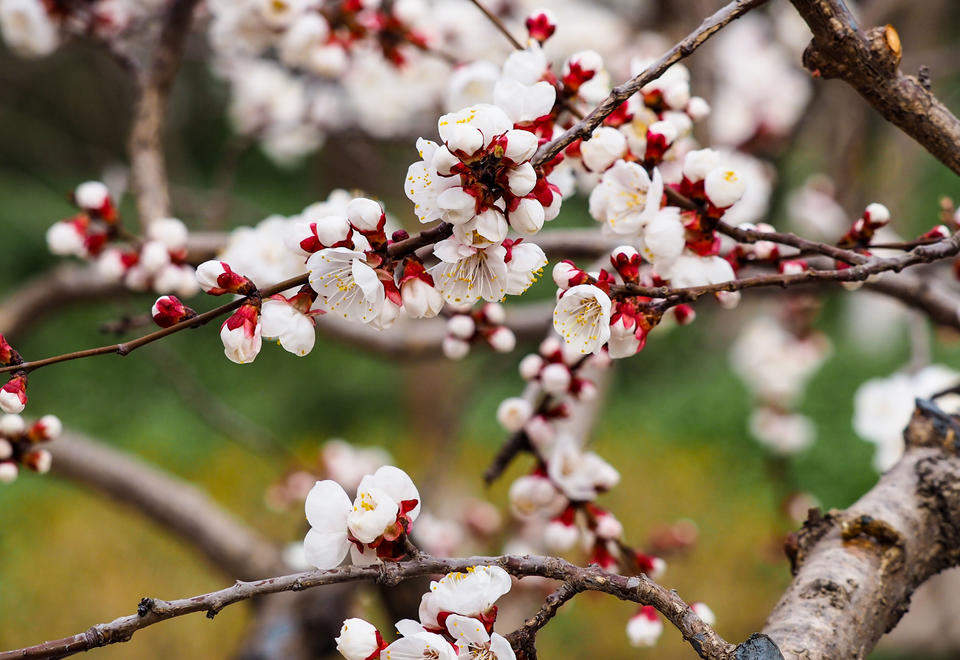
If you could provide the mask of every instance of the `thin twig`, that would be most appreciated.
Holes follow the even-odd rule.
[[[524,46],[514,37],[499,18],[491,12],[478,0],[470,0],[510,42],[515,49],[519,50],[523,50]]]

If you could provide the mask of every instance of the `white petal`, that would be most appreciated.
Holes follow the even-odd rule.
[[[341,533],[323,533],[313,529],[308,531],[304,540],[304,550],[307,561],[313,566],[321,570],[332,569],[341,564],[347,553],[348,549],[351,544],[347,537],[345,526]]]

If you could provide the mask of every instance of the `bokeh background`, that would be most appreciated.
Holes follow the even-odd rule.
[[[499,400],[522,390],[515,366],[526,345],[506,357],[478,349],[462,364],[437,359],[415,364],[379,357],[321,338],[312,354],[301,360],[267,346],[254,364],[241,367],[225,361],[215,331],[185,332],[125,358],[111,356],[62,364],[31,376],[31,411],[57,413],[67,426],[160,466],[209,492],[223,507],[280,542],[303,537],[302,511],[277,512],[267,506],[263,492],[298,460],[314,464],[320,444],[333,437],[390,450],[397,464],[438,494],[450,489],[488,499],[504,510],[509,479],[531,466],[524,457],[491,489],[483,489],[480,473],[505,436],[493,417]],[[717,629],[726,639],[739,640],[758,629],[790,577],[779,543],[795,525],[779,506],[786,491],[806,490],[825,507],[846,507],[875,482],[871,447],[852,432],[853,394],[864,380],[896,371],[910,356],[906,326],[900,321],[878,341],[865,340],[849,300],[864,293],[827,293],[816,324],[834,343],[834,352],[813,380],[799,410],[816,421],[818,437],[813,447],[787,462],[774,461],[746,432],[751,397],[729,367],[729,343],[766,295],[747,296],[738,313],[703,304],[696,324],[654,336],[642,354],[618,364],[594,435],[596,449],[625,475],[621,485],[600,501],[619,515],[631,540],[641,543],[661,525],[689,518],[699,528],[699,540],[688,552],[672,558],[664,582],[690,600],[706,601],[718,615]],[[176,597],[220,588],[228,581],[187,546],[127,508],[55,477],[24,474],[15,484],[0,488],[0,648],[12,648],[73,633],[132,611],[141,596]],[[26,61],[0,51],[0,301],[28,279],[58,264],[45,248],[44,233],[50,223],[71,213],[67,191],[123,162],[132,90],[115,64],[91,47],[76,43],[41,61]],[[330,136],[324,148],[297,168],[279,169],[255,148],[237,141],[225,119],[226,89],[207,71],[200,39],[192,46],[173,94],[166,139],[176,213],[195,229],[216,229],[254,223],[272,213],[293,214],[339,187],[361,188],[378,196],[410,228],[416,221],[399,184],[415,152],[410,141],[376,141],[356,133]],[[955,176],[886,124],[840,82],[818,83],[816,95],[789,149],[779,151],[770,223],[788,227],[785,198],[812,173],[825,172],[838,183],[838,200],[853,220],[867,202],[882,201],[892,209],[895,229],[908,237],[937,223],[938,197],[960,193]],[[542,657],[692,657],[692,652],[669,626],[657,648],[630,650],[622,628],[634,608],[611,598],[580,596],[541,636]],[[959,108],[956,12],[949,2],[862,2],[875,21],[895,23],[905,46],[904,69],[929,64],[937,93],[948,106]],[[99,658],[231,657],[241,641],[250,610],[243,604],[226,609],[212,622],[196,614],[138,632],[133,643],[95,651]],[[53,309],[13,340],[24,355],[36,357],[107,343],[101,323],[147,309],[153,298],[128,294],[119,300]],[[246,433],[227,432],[206,420],[199,401],[184,391],[185,379],[245,419]],[[685,2],[652,17],[671,36],[691,28],[716,2]],[[934,360],[960,369],[960,347],[954,334],[932,330]],[[567,201],[555,226],[591,226],[582,197]],[[710,48],[690,59],[694,77],[709,84]],[[877,650],[877,658],[936,658],[929,651]],[[222,203],[223,183],[233,178],[223,220],[210,220],[208,210]],[[526,298],[550,298],[553,285],[541,281]],[[126,198],[121,212],[133,218],[132,202]]]

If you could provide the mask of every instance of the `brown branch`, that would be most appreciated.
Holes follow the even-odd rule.
[[[878,483],[846,511],[832,511],[824,515],[813,509],[792,552],[795,578],[770,616],[763,631],[776,642],[786,658],[833,658],[866,656],[883,634],[892,629],[907,610],[912,592],[929,577],[960,562],[960,458],[956,443],[960,427],[955,420],[926,402],[920,402],[905,433],[907,449],[900,461],[879,479]]]
[[[905,254],[887,258],[873,257],[862,263],[845,269],[831,270],[809,270],[794,274],[764,275],[732,280],[722,283],[682,288],[660,287],[645,287],[631,284],[612,287],[610,293],[643,296],[653,298],[664,299],[662,303],[655,303],[664,308],[685,302],[693,302],[703,295],[725,291],[738,291],[751,288],[774,286],[786,287],[817,282],[848,282],[863,281],[872,275],[888,272],[897,272],[914,265],[933,262],[953,256],[960,252],[960,233],[951,238],[942,240],[934,244],[920,246]]]
[[[169,601],[149,598],[142,599],[136,613],[94,626],[83,633],[21,649],[0,653],[0,659],[64,657],[83,651],[129,640],[136,631],[162,621],[192,613],[204,612],[211,618],[228,605],[259,596],[347,582],[368,581],[390,586],[411,578],[465,570],[476,565],[497,565],[516,577],[539,576],[567,582],[577,589],[603,592],[624,600],[653,606],[678,628],[702,658],[731,658],[735,647],[724,640],[700,619],[675,591],[666,589],[643,575],[631,577],[606,572],[596,567],[580,567],[559,558],[509,555],[496,557],[474,557],[462,559],[441,559],[427,556],[397,563],[362,567],[352,566],[326,571],[312,571],[249,582],[239,581],[227,588],[201,595]]]
[[[537,656],[535,643],[537,632],[548,624],[556,615],[561,607],[583,590],[571,582],[563,582],[558,588],[547,596],[543,605],[534,616],[524,622],[523,626],[508,635],[507,639],[522,660],[536,660]]]
[[[814,241],[809,240],[788,232],[764,231],[753,229],[745,229],[727,224],[721,220],[716,223],[716,230],[742,243],[754,243],[762,241],[767,241],[789,246],[809,254],[820,254],[850,264],[859,264],[867,262],[870,258],[853,251]]]
[[[67,432],[48,446],[53,454],[52,473],[106,494],[117,502],[135,509],[199,550],[217,569],[234,578],[252,579],[276,573],[284,567],[278,548],[222,509],[205,494],[190,484],[128,455],[72,432]]]
[[[583,118],[557,138],[541,147],[532,160],[533,166],[539,166],[551,160],[567,146],[578,139],[588,139],[605,118],[613,112],[625,101],[639,91],[642,87],[661,76],[668,68],[691,54],[714,34],[728,24],[752,9],[764,4],[767,0],[735,0],[704,20],[699,27],[682,40],[676,44],[643,72],[630,80],[614,88],[606,99]]]
[[[804,65],[817,76],[824,78],[840,78],[850,85],[886,119],[897,126],[953,171],[960,175],[960,121],[915,77],[904,74],[898,69],[902,52],[899,36],[891,26],[873,28],[866,31],[859,29],[853,16],[841,0],[790,0],[815,35],[803,56]]]
[[[147,70],[137,72],[138,95],[131,127],[128,146],[131,168],[131,185],[136,198],[138,213],[143,226],[155,219],[170,215],[169,190],[162,141],[167,98],[180,63],[194,10],[199,0],[174,0],[167,11],[151,64]]]

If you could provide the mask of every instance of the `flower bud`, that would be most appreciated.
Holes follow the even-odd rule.
[[[490,324],[501,325],[506,321],[506,313],[504,307],[499,303],[487,303],[482,308],[482,312],[485,318]]]
[[[542,43],[555,33],[557,25],[556,17],[551,10],[542,8],[536,10],[529,14],[525,20],[525,25],[530,38]]]
[[[0,465],[0,483],[9,484],[16,480],[19,471],[16,464],[11,462],[2,462]]]
[[[121,250],[115,248],[111,248],[103,251],[98,257],[95,263],[96,272],[106,281],[111,282],[118,282],[122,280],[127,270],[128,266]]]
[[[720,291],[715,293],[715,296],[719,304],[725,309],[730,310],[734,309],[739,305],[741,298],[741,291]]]
[[[442,351],[447,358],[454,360],[459,360],[465,358],[468,354],[470,350],[470,343],[449,335],[444,338],[442,345]]]
[[[8,440],[4,438],[0,438],[0,462],[10,458],[13,454],[13,446]]]
[[[573,524],[569,524],[559,519],[553,519],[545,527],[543,531],[543,542],[550,551],[558,553],[569,551],[576,543],[580,535],[578,528]]]
[[[598,537],[605,539],[616,539],[621,537],[624,531],[623,526],[617,518],[612,514],[608,512],[603,512],[596,516],[595,523],[596,523],[595,532]]]
[[[14,437],[23,434],[26,428],[25,422],[21,416],[17,414],[4,414],[0,419],[0,434],[9,437]]]
[[[455,225],[463,224],[473,218],[476,214],[476,199],[461,187],[457,186],[446,189],[437,196],[437,205],[443,212],[443,219]]]
[[[555,265],[552,272],[552,278],[559,289],[564,290],[581,283],[586,280],[586,274],[567,260],[563,260]]]
[[[808,266],[807,262],[804,260],[790,260],[781,262],[779,269],[780,273],[788,275],[794,275],[799,274],[807,270]]]
[[[378,650],[382,648],[382,642],[380,634],[374,626],[363,619],[351,618],[344,621],[339,635],[336,639],[337,649],[346,660],[366,660],[375,656]]]
[[[862,217],[869,222],[874,229],[884,226],[889,223],[890,217],[890,213],[885,205],[878,203],[871,203],[866,208]]]
[[[645,159],[652,161],[658,161],[663,159],[665,153],[676,140],[678,136],[677,127],[672,123],[668,121],[657,121],[649,126],[647,130],[646,148]]]
[[[43,416],[32,425],[28,433],[31,440],[35,442],[50,441],[59,437],[62,431],[62,423],[58,417],[51,414]]]
[[[38,449],[27,452],[23,458],[23,464],[30,469],[40,474],[44,474],[49,472],[52,462],[52,455],[47,449]]]
[[[206,292],[212,295],[222,295],[226,293],[232,293],[247,295],[254,292],[256,288],[249,279],[233,271],[227,263],[217,260],[211,260],[198,265],[196,273],[196,278],[201,288]]]
[[[523,163],[529,160],[536,152],[538,145],[538,139],[535,133],[527,131],[514,129],[506,132],[504,136],[506,143],[504,154],[505,158],[514,163]]]
[[[262,327],[260,321],[260,311],[258,307],[249,303],[243,305],[221,325],[220,336],[224,346],[224,352],[228,359],[237,364],[252,363],[262,348]]]
[[[603,67],[603,59],[598,53],[592,50],[585,50],[571,55],[564,64],[562,81],[564,85],[565,91],[575,93],[582,84],[592,79]]]
[[[454,167],[461,163],[460,159],[455,156],[445,145],[440,145],[434,153],[431,163],[432,167],[442,176],[448,176],[452,174]]]
[[[569,369],[564,364],[555,363],[544,367],[540,374],[540,379],[543,389],[549,393],[558,395],[566,392],[570,384],[571,376]]]
[[[108,222],[116,221],[116,213],[106,185],[98,181],[90,181],[79,184],[74,192],[74,200],[78,207],[90,213],[95,214]]]
[[[157,272],[162,268],[170,263],[170,258],[169,251],[166,245],[158,241],[148,241],[141,247],[138,265],[148,273],[152,274]]]
[[[418,277],[414,277],[401,284],[401,295],[404,309],[411,318],[432,318],[438,315],[443,306],[443,298],[436,288]]]
[[[365,198],[355,198],[347,205],[346,212],[347,218],[353,226],[362,232],[371,232],[376,231],[382,228],[385,221],[385,215],[380,204],[372,200]]]
[[[694,122],[700,121],[706,118],[710,114],[711,110],[709,103],[703,98],[695,96],[690,98],[687,105],[686,110],[687,113]]]
[[[627,628],[627,635],[633,647],[652,647],[656,644],[663,631],[663,624],[653,607],[648,605],[640,608],[639,612],[628,621]]]
[[[583,141],[580,148],[582,161],[587,168],[594,172],[602,172],[623,156],[627,146],[625,136],[615,128],[604,126],[595,130],[590,140]]]
[[[447,323],[447,332],[457,338],[465,340],[469,339],[473,336],[476,327],[473,318],[467,315],[458,314],[451,317]]]
[[[684,157],[682,173],[685,178],[692,183],[696,183],[704,179],[713,170],[719,166],[720,162],[720,155],[717,151],[708,148],[688,152]]]
[[[184,223],[177,218],[159,218],[152,221],[147,228],[147,237],[153,241],[158,241],[164,245],[170,250],[181,250],[187,246],[188,236],[188,230]]]
[[[690,606],[694,612],[706,625],[711,626],[715,625],[716,621],[716,616],[712,609],[704,603],[700,602],[693,602]]]
[[[690,324],[696,319],[696,313],[694,308],[686,304],[676,305],[672,310],[676,322],[681,326]]]
[[[519,362],[519,372],[522,378],[528,381],[536,378],[544,363],[544,361],[542,357],[536,354],[528,354]]]
[[[6,366],[12,364],[14,360],[19,358],[17,353],[4,337],[2,333],[0,333],[0,365]]]
[[[170,295],[158,297],[151,310],[151,314],[154,321],[159,327],[165,328],[176,324],[182,321],[196,316],[196,312],[190,308],[185,306],[177,297]]]
[[[26,388],[27,380],[25,375],[16,375],[9,380],[0,390],[0,409],[9,414],[18,414],[23,411],[27,402]]]
[[[508,188],[513,195],[522,197],[533,191],[537,181],[537,176],[532,164],[528,162],[525,162],[509,171],[508,178]]]
[[[530,418],[533,412],[532,404],[527,400],[519,397],[513,397],[505,399],[499,406],[496,413],[498,422],[509,432],[515,432],[520,430]]]
[[[488,342],[495,351],[503,353],[511,352],[516,347],[516,337],[512,330],[504,326],[500,326],[493,331],[487,338]]]
[[[543,226],[545,219],[544,209],[540,202],[532,198],[522,198],[519,202],[516,207],[508,212],[508,219],[512,228],[520,234],[528,235],[537,233]]]
[[[46,233],[46,242],[51,253],[58,256],[86,256],[85,235],[75,221],[59,221],[50,226]]]
[[[704,182],[706,195],[712,205],[719,209],[726,209],[741,199],[745,191],[746,184],[742,177],[734,170],[722,167],[717,167],[710,171],[705,178]]]

